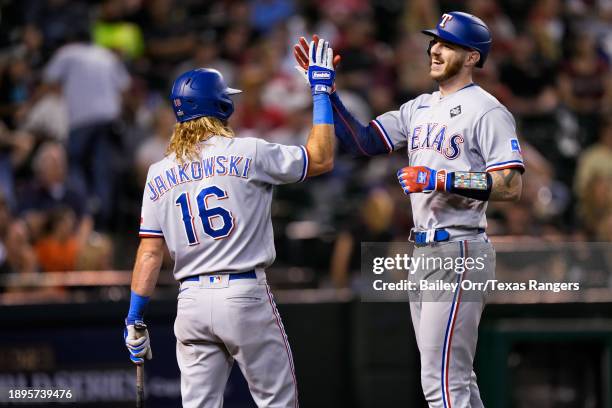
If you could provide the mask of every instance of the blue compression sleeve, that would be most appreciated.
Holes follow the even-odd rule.
[[[143,320],[144,312],[150,298],[148,297],[139,295],[133,291],[131,291],[130,306],[127,318],[126,319],[126,324],[132,324],[138,320]]]
[[[331,104],[330,99],[328,94],[324,93],[320,93],[313,96],[313,125],[322,124],[334,124]]]
[[[356,155],[363,156],[369,156],[390,153],[390,150],[384,142],[381,136],[372,124],[364,126],[345,108],[336,91],[330,95],[331,102],[333,109],[333,116],[336,136],[340,141],[343,147],[350,152]]]

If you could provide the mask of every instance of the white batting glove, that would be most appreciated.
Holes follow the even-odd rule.
[[[310,48],[311,50],[310,45],[304,37],[300,37],[294,47],[293,51],[294,57],[296,63],[295,68],[300,75],[309,85],[308,74]],[[336,55],[331,59],[333,64],[334,69],[336,69],[341,61],[341,55]],[[319,43],[319,36],[315,34],[312,38],[316,45]]]
[[[313,95],[321,93],[330,94],[334,88],[335,72],[333,62],[333,50],[327,41],[320,39],[317,43],[311,41],[309,49],[309,57],[308,78]]]
[[[148,360],[152,359],[152,351],[147,326],[141,321],[137,321],[132,324],[126,324],[126,327],[124,331],[124,337],[126,346],[130,354],[131,361],[136,364],[143,364],[145,358]]]

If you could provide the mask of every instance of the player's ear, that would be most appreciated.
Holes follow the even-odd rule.
[[[468,56],[466,60],[466,65],[469,66],[474,66],[479,62],[480,58],[480,54],[479,52],[474,50],[470,50],[469,52],[468,50]]]

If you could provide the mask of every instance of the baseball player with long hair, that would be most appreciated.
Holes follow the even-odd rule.
[[[433,268],[419,267],[410,280],[430,282],[441,281],[458,284],[457,289],[426,300],[421,292],[411,294],[410,310],[421,359],[421,383],[430,408],[483,407],[473,368],[479,323],[485,300],[485,292],[468,295],[460,288],[465,279],[485,280],[494,278],[495,253],[485,231],[487,225],[485,214],[488,201],[514,201],[520,199],[524,166],[513,117],[507,109],[472,80],[473,70],[483,66],[491,47],[491,35],[485,23],[477,17],[461,12],[451,12],[443,15],[434,29],[422,31],[431,38],[427,51],[430,59],[430,77],[439,84],[436,92],[421,95],[405,103],[397,110],[382,114],[365,126],[359,123],[344,107],[337,92],[332,93],[331,98],[334,114],[335,134],[345,148],[358,155],[369,156],[388,153],[400,149],[407,149],[409,165],[399,170],[397,176],[403,190],[410,197],[415,227],[410,235],[416,246],[413,257],[433,257],[465,261],[469,257],[483,260],[483,270],[447,270],[434,263],[421,263]],[[294,49],[299,71],[305,73],[309,47],[302,38]]]
[[[174,82],[171,98],[177,121],[165,158],[150,167],[144,192],[140,230],[141,241],[137,254],[132,279],[130,308],[126,319],[125,340],[132,362],[139,364],[152,357],[149,335],[143,323],[144,310],[154,289],[160,269],[165,242],[175,263],[174,274],[180,285],[174,331],[177,339],[176,352],[180,372],[183,407],[222,408],[224,390],[233,362],[237,361],[258,407],[294,408],[298,406],[297,384],[288,340],[266,279],[265,270],[275,259],[271,214],[272,186],[300,181],[329,171],[333,168],[334,134],[332,110],[329,96],[334,78],[331,49],[324,41],[310,46],[314,51],[310,59],[308,70],[313,97],[313,126],[305,146],[284,146],[253,138],[236,138],[227,121],[234,109],[230,96],[241,91],[227,87],[220,73],[211,69],[196,69],[183,74]]]

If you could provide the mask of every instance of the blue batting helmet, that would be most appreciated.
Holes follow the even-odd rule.
[[[222,120],[227,120],[232,114],[234,110],[234,106],[230,96],[242,92],[241,90],[230,88],[227,86],[220,72],[214,69],[202,68],[198,68],[184,73],[177,78],[173,85],[170,97],[175,114],[178,122],[183,122],[206,116],[216,117]]]
[[[448,42],[478,51],[480,55],[480,59],[476,66],[482,68],[490,50],[492,40],[490,31],[485,23],[479,18],[473,15],[462,12],[451,12],[442,15],[441,19],[435,28],[428,30],[423,30],[422,33],[439,38]]]

